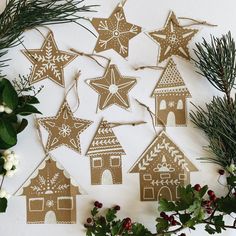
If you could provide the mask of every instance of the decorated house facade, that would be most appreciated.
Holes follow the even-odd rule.
[[[168,126],[181,126],[186,125],[187,121],[187,98],[191,98],[191,95],[184,82],[181,76],[173,59],[170,59],[152,93],[152,95],[155,99],[155,104],[156,124],[157,126],[163,123]]]
[[[138,173],[140,180],[140,195],[141,201],[156,201],[162,198],[168,199],[173,201],[178,199],[178,186],[184,186],[190,183],[190,172],[198,171],[197,169],[167,135],[163,130],[153,141],[149,147],[145,151],[131,169],[129,173]]]
[[[112,184],[122,184],[122,155],[126,155],[120,143],[114,133],[112,129],[107,121],[102,120],[89,147],[86,155],[90,157],[91,181],[91,185]]]
[[[35,176],[30,179],[23,188],[22,196],[26,196],[27,208],[27,223],[36,224],[52,223],[65,224],[72,224],[76,223],[76,195],[80,194],[79,188],[73,185],[70,178],[66,172],[59,166],[60,165],[49,156],[36,172]]]

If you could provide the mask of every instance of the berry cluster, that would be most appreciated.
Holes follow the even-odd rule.
[[[130,218],[128,217],[123,220],[123,225],[124,229],[129,231],[130,230],[132,229],[132,222]]]
[[[177,219],[174,218],[174,215],[172,215],[168,216],[165,212],[161,212],[160,215],[162,218],[169,222],[172,226],[177,226],[175,225],[179,224],[179,222],[175,220]]]
[[[103,204],[98,201],[95,201],[94,204],[95,207],[101,209],[103,206]]]

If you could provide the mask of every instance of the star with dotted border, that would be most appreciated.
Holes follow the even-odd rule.
[[[115,104],[116,105],[122,108],[127,109],[130,107],[128,95],[129,91],[133,88],[136,83],[136,79],[132,77],[123,77],[120,73],[118,69],[115,65],[110,65],[106,70],[105,74],[103,77],[95,79],[89,80],[87,81],[90,86],[99,94],[98,109],[103,110],[108,107]]]
[[[113,12],[111,16],[110,17],[105,19],[103,18],[95,18],[91,21],[94,27],[97,31],[99,35],[97,43],[95,47],[95,51],[98,52],[104,51],[109,49],[113,49],[118,53],[124,58],[128,57],[129,47],[129,41],[134,37],[138,35],[141,31],[141,27],[138,26],[133,24],[128,23],[125,16],[124,11],[122,7],[118,6]]]
[[[64,87],[64,73],[63,69],[72,61],[77,57],[77,55],[63,51],[59,50],[56,43],[52,32],[50,32],[45,39],[41,49],[32,49],[22,50],[22,52],[29,60],[33,64],[33,68],[32,72],[30,76],[30,85],[48,78],[49,79],[61,86]]]
[[[92,124],[92,121],[90,121],[74,117],[72,112],[66,100],[62,105],[57,115],[53,117],[49,117],[41,118],[37,119],[38,123],[44,127],[48,132],[49,134],[46,146],[46,151],[50,151],[64,145],[73,150],[81,154],[80,140],[79,138],[80,134]]]
[[[199,30],[193,29],[188,29],[181,26],[180,25],[174,12],[171,12],[167,20],[167,22],[163,30],[156,30],[149,33],[148,33],[153,40],[160,45],[160,49],[159,62],[161,62],[169,58],[174,55],[175,55],[179,56],[188,60],[190,60],[190,56],[189,52],[188,45],[189,42],[198,31]]]

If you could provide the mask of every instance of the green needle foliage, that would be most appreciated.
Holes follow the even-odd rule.
[[[213,152],[214,156],[206,159],[222,166],[225,170],[232,164],[236,164],[236,101],[235,97],[230,97],[235,84],[236,70],[236,63],[235,59],[236,53],[235,46],[235,42],[230,33],[219,38],[211,37],[211,43],[207,43],[205,39],[202,43],[196,44],[197,48],[195,51],[197,58],[194,62],[199,69],[199,73],[208,79],[211,84],[220,91],[224,93],[224,97],[214,97],[212,101],[207,105],[205,110],[200,107],[196,107],[197,111],[190,114],[192,120],[195,125],[205,132],[209,140],[209,149]]]
[[[80,19],[85,19],[84,17],[79,15],[78,13],[92,11],[92,5],[88,6],[82,4],[84,0],[77,1],[77,0],[15,0],[9,0],[5,9],[0,15],[0,58],[6,54],[8,49],[20,43],[21,38],[24,31],[34,28],[41,25],[56,24],[75,22]],[[6,61],[2,60],[0,62],[0,67],[4,66]],[[83,27],[85,26],[79,24]]]

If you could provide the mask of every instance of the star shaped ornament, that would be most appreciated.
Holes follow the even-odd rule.
[[[161,62],[169,58],[174,55],[175,55],[179,56],[188,60],[190,60],[190,56],[189,52],[188,45],[189,42],[198,31],[198,30],[194,29],[190,29],[180,26],[180,25],[174,12],[171,12],[167,20],[167,22],[164,28],[165,29],[150,32],[149,34],[154,41],[160,45],[160,49],[159,62]]]
[[[23,54],[28,58],[33,65],[33,69],[30,78],[30,83],[33,84],[37,82],[41,81],[45,79],[49,79],[61,86],[64,87],[64,68],[72,61],[77,57],[77,55],[63,51],[59,50],[57,46],[52,32],[50,32],[45,39],[41,49],[32,49],[22,50]]]
[[[44,127],[48,132],[49,134],[46,146],[46,151],[50,151],[64,145],[73,150],[79,153],[81,153],[80,141],[79,136],[82,132],[92,124],[92,121],[90,121],[74,117],[72,112],[66,100],[61,107],[57,115],[53,117],[49,117],[41,118],[38,119],[38,123]]]
[[[102,18],[93,18],[92,23],[99,35],[97,43],[95,47],[95,51],[98,52],[104,51],[109,49],[113,49],[114,50],[118,53],[124,58],[128,57],[129,47],[129,42],[130,40],[141,32],[141,27],[138,26],[127,22],[126,19],[123,8],[124,7],[118,6],[113,12],[111,16],[110,17],[106,19]]]
[[[136,83],[136,79],[132,77],[123,77],[118,70],[118,68],[114,65],[109,65],[105,72],[105,75],[101,78],[94,79],[90,80],[87,81],[90,86],[99,94],[98,109],[103,110],[108,107],[115,104],[116,105],[122,108],[127,109],[130,107],[128,95],[129,91],[133,88]]]

